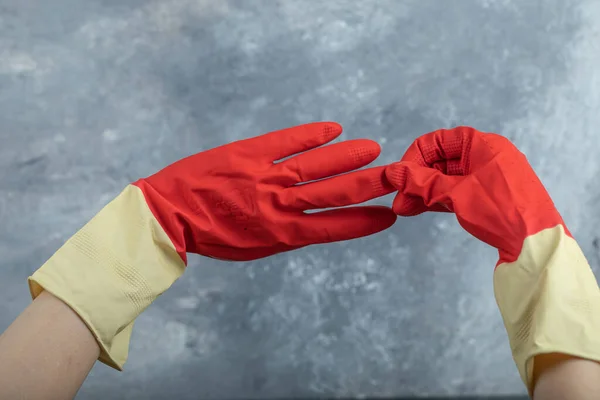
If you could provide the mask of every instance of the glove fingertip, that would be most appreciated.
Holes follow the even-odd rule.
[[[385,175],[389,182],[398,190],[403,190],[406,180],[406,168],[401,162],[397,162],[387,166],[385,171]]]
[[[384,206],[364,206],[359,208],[364,214],[364,230],[357,237],[363,236],[366,234],[373,234],[389,228],[394,225],[398,216],[391,208]]]
[[[378,214],[380,222],[384,229],[386,229],[394,224],[397,219],[397,214],[390,208],[386,206],[371,206],[374,212]]]
[[[343,132],[343,128],[341,124],[337,122],[331,121],[324,121],[316,124],[320,125],[323,133],[324,137],[330,140],[338,136]]]
[[[415,197],[406,195],[402,193],[398,193],[394,199],[392,209],[397,215],[405,217],[415,216],[420,214],[426,211],[427,209],[426,205],[423,203],[422,199]]]

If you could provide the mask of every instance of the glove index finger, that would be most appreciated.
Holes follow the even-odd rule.
[[[461,176],[452,176],[446,175],[434,168],[424,167],[412,162],[401,162],[390,165],[386,169],[386,176],[389,181],[398,191],[393,203],[393,209],[398,215],[407,216],[412,216],[420,214],[426,211],[447,212],[453,212],[453,207],[451,193],[454,187],[465,178]]]

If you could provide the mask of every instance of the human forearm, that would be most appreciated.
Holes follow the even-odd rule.
[[[597,335],[600,330],[600,292],[593,273],[582,251],[575,240],[566,233],[564,226],[560,225],[529,236],[525,239],[519,258],[513,262],[499,264],[494,273],[494,284],[496,299],[506,327],[513,356],[523,380],[533,396],[534,380],[533,371],[551,370],[545,367],[552,358],[544,355],[554,353],[564,354],[591,360],[600,361],[600,342]],[[580,377],[576,377],[579,386],[586,386]],[[541,366],[536,363],[543,362]]]
[[[13,399],[44,400],[73,398],[91,369],[99,355],[99,347],[91,332],[75,312],[60,300],[47,292],[43,292],[25,310],[0,337],[0,399]]]
[[[562,354],[553,353],[551,354],[540,355],[535,358],[534,381],[535,388],[533,396],[534,400],[590,400],[600,398],[600,364],[596,362],[578,358]]]
[[[600,399],[589,385],[596,384],[597,364],[580,359],[600,361],[600,291],[594,275],[581,249],[566,226],[548,193],[523,154],[506,138],[496,134],[481,132],[469,127],[460,127],[453,129],[436,131],[422,136],[413,143],[399,162],[388,168],[385,175],[399,191],[392,207],[399,215],[410,216],[429,211],[453,211],[460,225],[475,237],[496,248],[499,256],[494,273],[494,292],[508,335],[512,353],[522,379],[533,397],[535,373],[538,377],[537,399],[575,398],[576,389]],[[572,356],[569,361],[549,363],[551,352]],[[565,397],[544,397],[551,394],[557,396],[563,392]],[[559,384],[566,379],[570,382],[566,386]]]
[[[274,132],[199,153],[181,160],[148,177],[129,185],[73,236],[29,278],[30,292],[35,301],[4,335],[0,349],[0,399],[31,398],[68,398],[74,395],[96,359],[120,371],[128,357],[129,341],[135,319],[185,271],[188,252],[231,261],[249,261],[314,244],[353,239],[378,232],[392,225],[397,218],[389,208],[376,206],[348,207],[392,192],[384,177],[385,166],[350,172],[374,161],[380,153],[379,144],[369,140],[353,140],[320,147],[341,135],[341,125],[326,122],[309,124]],[[305,213],[317,209],[330,209],[322,212]]]

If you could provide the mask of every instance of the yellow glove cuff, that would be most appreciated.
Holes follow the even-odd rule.
[[[575,240],[567,236],[561,224],[531,236],[525,239],[522,251],[517,261],[498,265],[494,273],[494,286],[496,299],[508,334],[513,356],[522,379],[531,394],[532,390],[533,361],[536,355],[551,353],[561,353],[592,360],[600,361],[600,291],[594,275],[584,255]]]
[[[100,361],[120,371],[127,359],[131,332],[134,319],[144,310],[178,278],[184,273],[185,265],[172,243],[148,207],[141,190],[130,184],[120,195],[99,212],[96,216],[71,238],[39,269],[28,280],[32,297],[36,298],[43,290],[50,292],[71,307],[82,319],[97,339],[101,349]]]

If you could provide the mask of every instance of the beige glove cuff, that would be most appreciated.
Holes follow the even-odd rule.
[[[130,184],[120,195],[99,212],[96,216],[71,238],[41,267],[28,280],[33,299],[45,289],[67,304],[82,318],[96,338],[101,348],[100,361],[120,371],[127,359],[131,332],[134,319],[145,309],[179,277],[183,274],[185,266],[170,240],[147,206],[142,190]]]
[[[565,234],[562,224],[526,238],[519,258],[516,262],[500,264],[494,272],[494,285],[496,298],[508,335],[514,359],[522,379],[531,394],[532,390],[533,360],[536,355],[548,353],[561,353],[592,360],[600,361],[600,291],[594,275],[585,257],[575,240]]]

